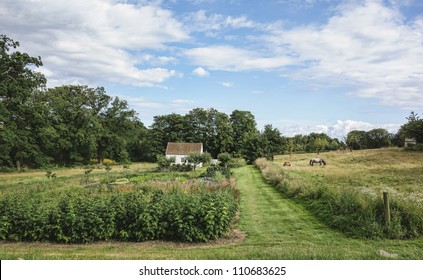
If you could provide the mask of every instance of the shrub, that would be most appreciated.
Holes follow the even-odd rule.
[[[159,168],[167,168],[171,166],[171,164],[175,163],[176,162],[176,158],[174,157],[167,158],[167,157],[162,155],[158,155],[157,157],[157,161]]]
[[[221,176],[227,179],[229,179],[231,176],[232,175],[228,167],[221,166],[211,165],[213,166],[209,166],[203,174],[200,175],[203,177],[207,177],[215,179],[217,181],[218,181],[217,178],[219,178]]]
[[[229,164],[232,159],[232,155],[228,153],[222,153],[217,156],[219,157],[217,157],[221,165],[225,167],[228,167]]]
[[[53,196],[47,192],[30,192],[8,195],[0,199],[0,239],[19,241],[42,241],[46,240],[63,243],[86,243],[101,240],[141,241],[159,239],[166,239],[187,242],[202,242],[220,237],[228,230],[237,210],[239,202],[236,191],[231,187],[217,189],[212,191],[205,189],[189,192],[174,189],[168,193],[160,190],[144,188],[143,190],[122,192],[110,190],[98,190],[76,189],[60,192]]]

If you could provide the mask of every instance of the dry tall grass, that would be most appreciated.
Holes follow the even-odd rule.
[[[261,159],[256,162],[261,169],[265,178],[286,194],[306,204],[314,212],[329,224],[353,236],[376,238],[382,237],[399,238],[415,237],[423,234],[423,165],[422,154],[417,152],[406,152],[401,149],[380,149],[349,152],[334,152],[319,154],[328,164],[324,166],[309,166],[309,159],[317,156],[313,154],[284,155],[276,157],[275,161],[271,163]],[[382,192],[388,192],[391,198],[392,220],[389,225],[385,225],[383,218]],[[289,167],[282,166],[285,161],[290,161],[293,165]]]

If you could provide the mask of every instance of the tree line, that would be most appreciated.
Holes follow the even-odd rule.
[[[416,145],[411,149],[418,150],[423,150],[423,121],[416,112],[411,112],[408,118],[405,118],[409,121],[401,126],[397,133],[390,133],[385,129],[379,128],[368,131],[356,130],[350,131],[347,135],[346,140],[346,144],[350,150],[368,149],[372,149],[393,146],[403,147],[406,138],[415,139]]]
[[[249,111],[235,110],[229,115],[212,108],[195,108],[185,115],[173,114],[155,116],[152,125],[147,128],[138,117],[136,112],[129,108],[127,101],[107,95],[103,87],[91,88],[85,85],[65,85],[47,89],[45,76],[33,70],[43,65],[40,57],[32,57],[26,53],[18,52],[19,43],[4,35],[0,35],[0,167],[20,169],[24,166],[38,168],[54,164],[64,166],[88,163],[94,159],[101,164],[106,157],[118,162],[141,161],[155,161],[158,155],[164,155],[167,142],[202,142],[205,150],[214,158],[223,153],[228,153],[236,157],[243,157],[250,163],[260,156],[272,159],[275,154],[298,152],[317,152],[341,149],[347,146],[355,149],[387,145],[385,131],[366,132],[365,146],[361,132],[349,134],[345,142],[322,133],[314,133],[292,137],[284,137],[278,129],[269,124],[265,125],[263,130],[259,131],[253,114]],[[421,143],[422,127],[420,118],[414,112],[408,123],[402,127],[398,141],[408,135],[416,135],[416,139]],[[393,137],[389,136],[391,146]]]

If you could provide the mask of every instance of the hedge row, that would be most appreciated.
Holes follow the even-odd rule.
[[[0,200],[0,239],[19,241],[50,241],[64,243],[85,243],[102,240],[141,241],[158,239],[173,240],[185,242],[204,242],[211,239],[215,239],[227,232],[238,208],[238,199],[233,189],[227,188],[214,191],[201,191],[194,193],[185,193],[175,190],[169,192],[155,191],[150,193],[140,192],[103,192],[83,190],[74,190],[61,194],[54,198],[48,197],[43,192],[34,192],[10,195]]]
[[[305,185],[297,186],[290,183],[279,166],[263,159],[256,160],[256,166],[260,169],[263,177],[267,180],[279,190],[291,198],[304,205],[323,221],[330,226],[344,232],[347,236],[365,238],[385,238],[400,239],[417,237],[423,235],[423,203],[416,201],[412,201],[399,195],[392,195],[390,199],[391,215],[391,222],[387,225],[384,220],[384,208],[382,194],[374,193],[371,189],[346,186],[338,188],[322,185],[317,185],[309,186]]]

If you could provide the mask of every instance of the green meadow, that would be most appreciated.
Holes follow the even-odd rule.
[[[359,193],[382,200],[381,193],[387,190],[391,195],[393,210],[398,207],[397,200],[409,203],[410,210],[417,214],[417,224],[422,216],[421,210],[423,191],[423,163],[421,153],[405,152],[400,149],[380,149],[348,152],[344,151],[324,153],[318,155],[327,161],[327,166],[310,166],[308,160],[317,154],[298,154],[277,156],[273,162],[268,162],[276,171],[276,179],[263,176],[257,167],[249,165],[232,169],[240,196],[239,208],[230,228],[222,237],[205,242],[187,242],[160,240],[137,242],[126,242],[110,240],[93,242],[82,244],[67,244],[51,242],[24,242],[0,241],[0,259],[7,259],[219,259],[324,259],[328,260],[343,259],[395,259],[406,260],[423,259],[423,239],[418,230],[405,232],[398,228],[386,231],[389,235],[363,236],[349,232],[328,220],[329,213],[324,206],[314,203],[309,194],[320,188],[316,200],[327,195],[322,190],[330,190],[329,195],[342,197],[343,192],[350,193],[357,189]],[[1,199],[10,194],[45,188],[53,195],[57,192],[68,191],[85,185],[119,180],[124,177],[133,178],[145,178],[142,183],[154,188],[162,188],[176,179],[170,177],[161,183],[157,178],[151,178],[155,166],[139,164],[126,169],[121,166],[113,166],[109,172],[95,168],[87,177],[83,169],[56,169],[56,178],[48,178],[44,171],[0,175]],[[188,182],[203,171],[177,176],[179,182]],[[348,210],[343,220],[339,212],[336,221],[348,222]],[[291,167],[282,167],[285,161],[291,162]],[[401,238],[395,238],[397,233],[406,233]],[[367,205],[365,200],[358,206]]]

